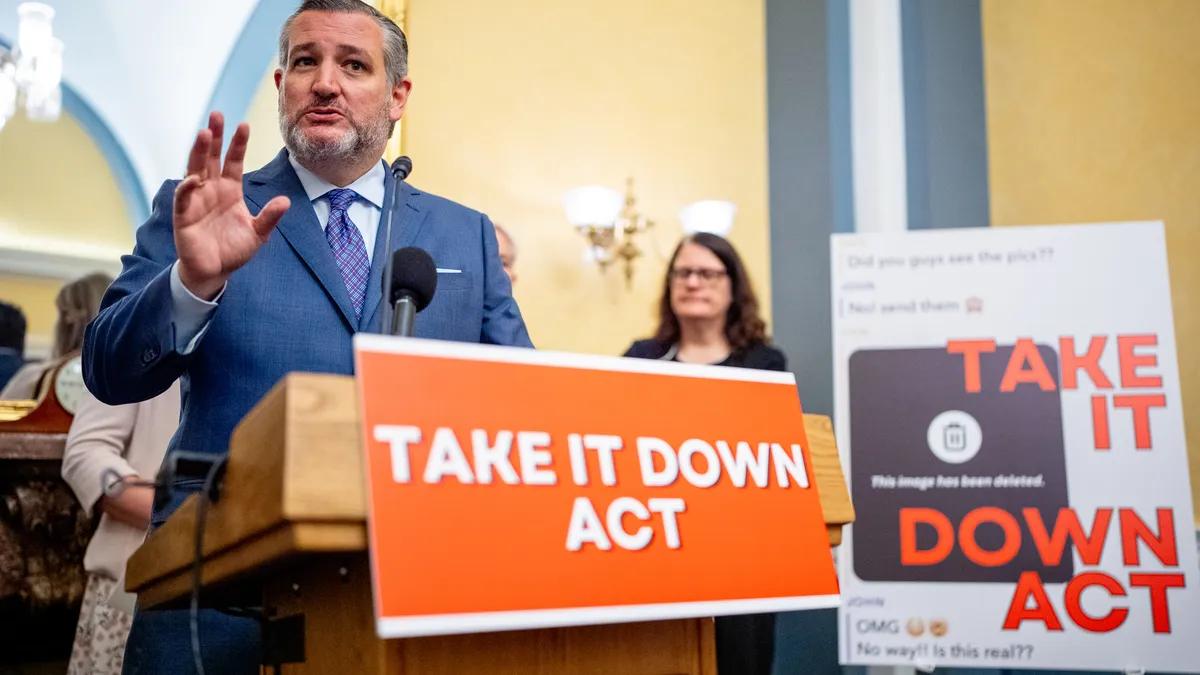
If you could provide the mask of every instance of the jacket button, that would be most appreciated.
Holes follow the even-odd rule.
[[[158,354],[157,350],[153,348],[147,348],[142,355],[141,360],[144,365],[148,365],[157,358]]]

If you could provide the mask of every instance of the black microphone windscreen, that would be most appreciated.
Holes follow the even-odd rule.
[[[391,295],[387,302],[394,304],[402,294],[410,294],[418,312],[422,310],[432,301],[437,285],[437,270],[432,258],[425,250],[415,247],[405,247],[395,251],[392,256]],[[384,279],[385,293],[387,292],[387,279]]]
[[[411,172],[413,167],[412,160],[406,156],[400,156],[391,164],[391,170],[394,177],[399,180],[404,180]]]

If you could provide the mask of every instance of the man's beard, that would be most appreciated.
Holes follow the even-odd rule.
[[[344,116],[350,127],[339,139],[314,141],[308,138],[301,127],[300,120],[310,107],[326,107],[319,101],[305,107],[292,120],[285,111],[282,93],[278,101],[280,131],[289,152],[302,164],[323,164],[331,162],[354,162],[368,155],[374,160],[382,155],[395,124],[390,118],[390,101],[386,102],[373,117],[361,123],[351,117],[345,109],[337,106]]]

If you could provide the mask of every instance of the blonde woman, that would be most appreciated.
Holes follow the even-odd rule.
[[[113,279],[103,273],[93,273],[64,285],[56,296],[57,319],[54,331],[54,340],[50,360],[26,364],[15,373],[0,393],[0,400],[17,400],[40,399],[46,392],[51,384],[48,376],[65,360],[81,351],[85,328],[98,312],[102,297]]]
[[[84,557],[87,582],[67,675],[120,675],[126,643],[133,616],[109,604],[114,595],[123,592],[124,569],[128,559],[143,541],[148,528],[154,492],[152,487],[128,483],[106,494],[105,487],[117,481],[152,481],[162,462],[169,441],[178,424],[180,404],[179,381],[155,398],[136,404],[108,406],[86,391],[80,398],[64,452],[62,474],[87,512],[100,516],[100,522]]]

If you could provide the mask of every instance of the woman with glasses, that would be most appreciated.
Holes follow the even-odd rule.
[[[728,241],[714,234],[700,233],[685,237],[675,250],[668,268],[660,304],[659,325],[654,338],[636,341],[624,355],[628,357],[668,360],[680,362],[782,371],[786,369],[786,358],[782,352],[770,346],[765,323],[759,316],[757,299],[740,257]],[[720,617],[715,620],[718,674],[769,675],[772,671],[775,637],[774,614]]]
[[[676,248],[667,271],[660,303],[659,325],[654,338],[636,341],[624,355],[629,357],[668,360],[689,363],[730,366],[782,371],[786,369],[786,358],[782,352],[770,346],[765,323],[759,316],[757,299],[740,257],[728,241],[714,234],[698,233],[684,238]]]

